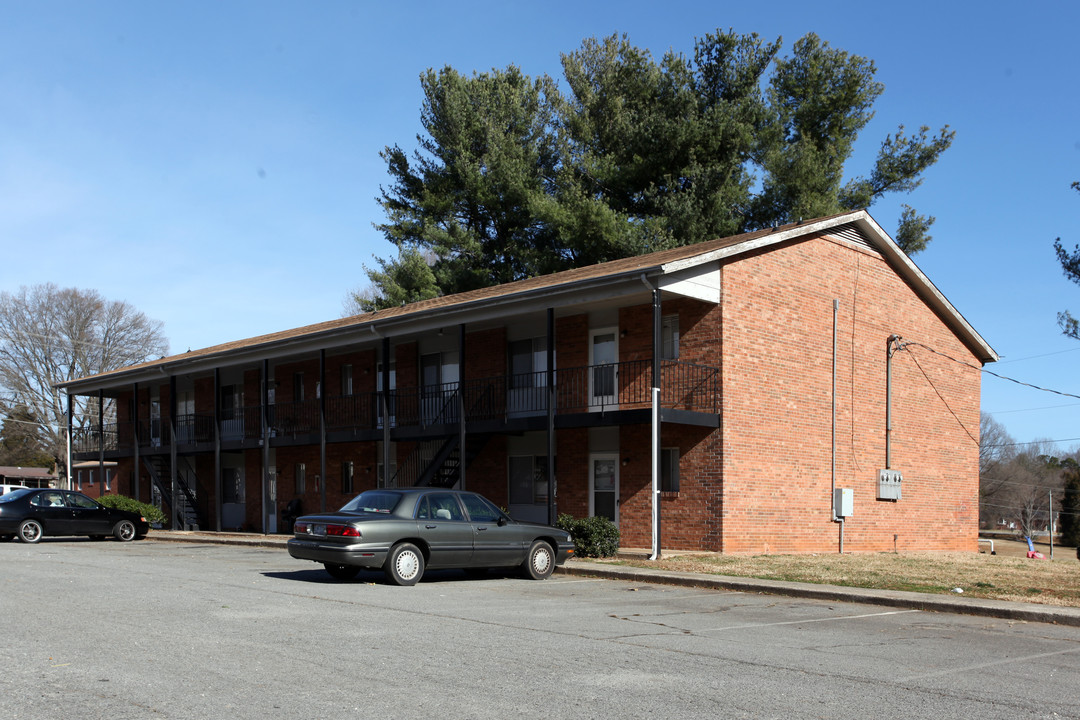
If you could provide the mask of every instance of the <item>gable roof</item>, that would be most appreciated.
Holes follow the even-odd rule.
[[[151,369],[165,373],[167,367],[266,351],[278,346],[312,343],[326,343],[336,337],[353,343],[359,330],[380,338],[392,327],[407,326],[414,332],[426,322],[433,327],[452,324],[447,315],[477,314],[488,310],[492,316],[506,313],[506,306],[539,302],[549,307],[557,297],[604,289],[613,285],[690,270],[806,236],[825,233],[847,237],[879,251],[889,265],[930,305],[982,363],[997,361],[997,354],[864,209],[804,222],[800,222],[578,268],[431,299],[369,313],[337,319],[213,346],[59,384],[70,389],[108,378],[130,377]]]

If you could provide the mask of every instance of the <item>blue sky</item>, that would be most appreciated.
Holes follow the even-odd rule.
[[[529,75],[560,76],[559,54],[579,48],[582,38],[622,33],[657,56],[670,49],[689,53],[696,37],[723,27],[784,40],[785,50],[810,31],[833,45],[874,60],[886,89],[848,169],[865,174],[882,139],[899,125],[955,128],[957,141],[914,193],[875,204],[870,213],[892,233],[903,201],[937,218],[930,247],[914,260],[1003,358],[989,370],[1041,387],[1080,395],[1080,343],[1061,336],[1055,314],[1069,307],[1080,316],[1080,288],[1063,279],[1051,243],[1080,244],[1080,195],[1068,187],[1080,177],[1080,97],[1075,49],[1080,2],[883,3],[569,2],[306,2],[73,2],[0,0],[0,291],[45,282],[96,289],[163,321],[174,353],[338,317],[347,291],[365,284],[364,266],[393,253],[372,224],[383,219],[375,198],[388,177],[378,153],[387,144],[412,149],[419,128],[420,72],[449,65],[465,73],[516,65]],[[983,405],[1018,441],[1061,440],[1065,449],[1080,444],[1080,401],[984,376]]]

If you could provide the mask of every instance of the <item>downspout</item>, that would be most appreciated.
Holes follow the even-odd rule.
[[[835,502],[836,476],[836,420],[837,356],[837,334],[838,312],[838,300],[834,298],[833,306],[832,351],[832,392],[831,415],[831,486],[829,500],[833,522],[837,521]]]
[[[838,299],[834,299],[833,304],[832,370],[831,427],[831,489],[829,502],[831,506],[832,522],[839,522],[839,553],[844,554],[844,524],[845,518],[836,514],[836,415],[837,359]]]
[[[643,272],[639,278],[652,292],[653,338],[652,346],[651,431],[651,528],[652,541],[650,560],[658,560],[661,556],[660,467],[661,458],[660,437],[660,392],[661,370],[660,352],[661,336],[661,292],[658,285],[653,286]]]
[[[72,443],[73,421],[74,414],[73,407],[73,395],[69,392],[67,396],[67,426],[65,479],[62,488],[72,490],[72,473],[73,451]]]

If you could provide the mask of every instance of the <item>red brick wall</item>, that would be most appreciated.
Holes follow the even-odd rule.
[[[854,513],[845,526],[845,551],[884,551],[896,548],[954,551],[976,550],[980,371],[915,348],[898,354],[893,361],[893,468],[904,472],[903,499],[897,503],[876,501],[876,473],[885,463],[886,340],[893,332],[974,366],[979,362],[878,255],[826,239],[811,239],[733,262],[722,268],[723,308],[723,515],[722,550],[726,552],[820,552],[838,549],[839,528],[832,520],[830,499],[833,299],[839,300],[837,351],[836,487],[854,489]]]

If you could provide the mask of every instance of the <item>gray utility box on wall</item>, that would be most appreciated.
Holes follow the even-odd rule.
[[[836,488],[834,491],[834,516],[838,518],[845,518],[853,515],[853,490],[849,488]]]
[[[878,485],[878,500],[899,500],[902,496],[901,489],[902,479],[902,474],[899,470],[884,469],[879,470]]]

